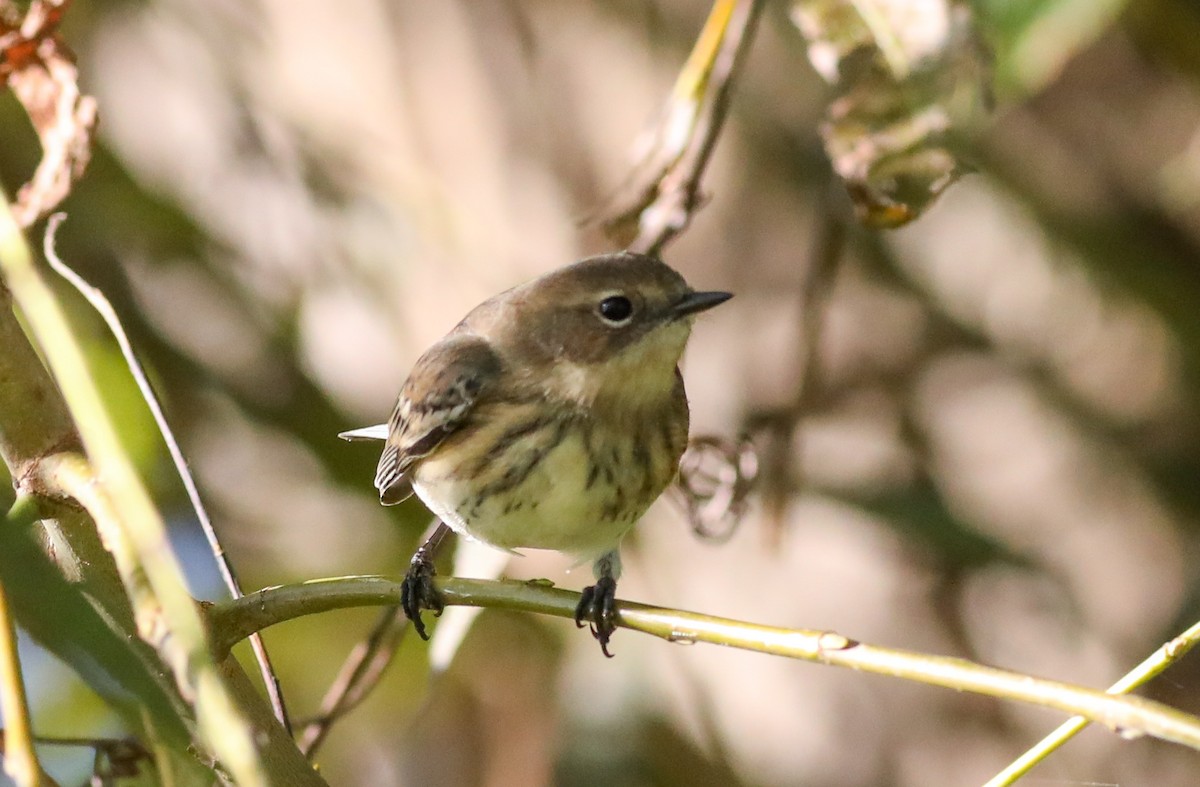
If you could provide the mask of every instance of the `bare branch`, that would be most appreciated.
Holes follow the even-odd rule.
[[[302,753],[311,760],[334,724],[361,703],[378,684],[400,645],[410,623],[398,605],[383,612],[366,638],[357,644],[347,657],[330,687],[323,698],[319,715],[305,724],[298,745]],[[450,529],[435,518],[420,540],[429,558],[435,560],[452,541]]]
[[[818,229],[814,236],[811,257],[797,285],[802,308],[795,344],[800,377],[792,401],[782,408],[752,417],[748,428],[753,433],[764,430],[767,442],[761,452],[763,471],[763,500],[770,536],[777,542],[782,532],[785,506],[793,490],[793,479],[802,473],[795,438],[801,419],[811,411],[822,391],[819,347],[831,291],[844,250],[847,218],[840,209],[840,201],[833,198],[833,181],[822,192],[817,207]]]
[[[1084,717],[1128,738],[1147,735],[1200,750],[1200,718],[1140,697],[1116,696],[1099,691],[981,665],[966,660],[859,643],[834,632],[774,627],[619,600],[617,625],[673,642],[713,644],[847,668],[1037,705]],[[215,646],[223,653],[252,632],[296,617],[335,609],[396,603],[400,585],[379,577],[361,576],[316,581],[265,589],[244,598],[212,606],[208,613]],[[446,604],[503,609],[573,619],[580,593],[552,587],[544,581],[525,582],[446,578],[434,581]]]

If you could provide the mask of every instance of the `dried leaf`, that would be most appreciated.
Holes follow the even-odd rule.
[[[31,180],[19,189],[13,212],[18,223],[26,228],[56,208],[69,193],[72,185],[82,174],[90,158],[91,140],[97,117],[97,106],[94,98],[81,93],[78,86],[78,73],[71,54],[57,34],[58,26],[70,0],[35,0],[19,24],[15,22],[15,7],[7,0],[0,0],[0,76],[25,108],[41,143],[43,156]]]
[[[687,520],[695,533],[705,540],[722,543],[733,536],[745,513],[758,476],[758,456],[752,444],[746,440],[734,440],[711,436],[692,438],[681,461],[679,474],[670,491],[672,499],[682,507]]]
[[[956,131],[989,100],[985,76],[987,59],[973,29],[968,6],[954,0],[797,0],[792,7],[792,19],[807,41],[809,58],[817,72],[836,89],[820,131],[835,171],[844,179],[860,220],[870,226],[897,227],[917,217],[967,169],[951,146]]]

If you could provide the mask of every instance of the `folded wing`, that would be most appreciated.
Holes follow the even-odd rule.
[[[500,372],[502,362],[487,342],[477,336],[460,334],[447,337],[427,351],[417,362],[403,387],[389,422],[386,444],[377,468],[375,485],[385,506],[401,502],[412,494],[410,475],[421,459],[431,454],[451,435],[470,427],[472,413],[480,399],[487,396]]]

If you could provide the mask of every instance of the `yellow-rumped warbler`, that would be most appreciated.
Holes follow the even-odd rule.
[[[675,477],[688,438],[689,408],[677,364],[690,333],[692,316],[732,297],[728,292],[693,292],[681,275],[657,259],[628,252],[587,258],[495,296],[472,310],[450,333],[419,357],[402,389],[386,430],[386,442],[374,481],[385,506],[405,500],[413,492],[452,530],[501,549],[554,549],[593,563],[596,583],[585,589],[576,613],[577,625],[588,621],[605,654],[615,623],[615,589],[620,570],[618,543]],[[426,637],[419,610],[443,608],[432,585],[433,568],[424,546],[416,553],[402,589],[402,606],[422,637]],[[343,433],[346,439],[383,437],[383,426]]]

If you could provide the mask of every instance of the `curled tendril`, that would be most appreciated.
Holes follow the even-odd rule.
[[[714,436],[703,436],[692,439],[680,463],[679,475],[669,495],[682,509],[694,533],[702,539],[716,543],[724,543],[734,535],[746,511],[749,495],[753,489],[758,475],[759,463],[756,449],[747,438],[732,439]]]

